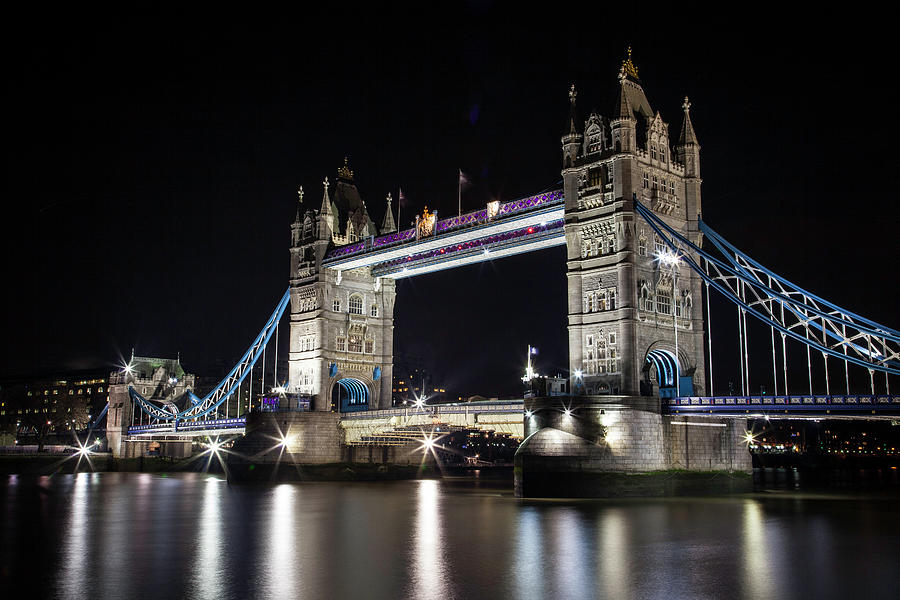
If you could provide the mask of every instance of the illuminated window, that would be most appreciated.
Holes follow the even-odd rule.
[[[349,313],[352,314],[363,315],[363,301],[361,295],[352,295],[349,299]]]
[[[69,389],[69,395],[74,395],[74,389]]]
[[[28,395],[29,397],[33,395],[32,391],[28,391],[27,393],[27,397]]]
[[[361,353],[363,348],[362,343],[362,339],[359,335],[349,335],[348,350],[350,352],[357,353]]]
[[[77,393],[78,395],[82,395],[83,391],[83,389],[78,389]]]

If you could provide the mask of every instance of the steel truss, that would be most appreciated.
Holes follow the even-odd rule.
[[[195,420],[210,414],[230,398],[240,386],[264,351],[280,320],[290,300],[290,288],[284,294],[263,328],[237,364],[214,389],[201,399],[189,391],[187,392],[191,406],[179,412],[164,410],[143,397],[130,385],[128,389],[132,401],[140,407],[144,413],[159,421],[172,421]]]
[[[801,288],[763,266],[735,247],[699,219],[699,229],[721,256],[716,256],[697,245],[666,223],[648,208],[635,200],[635,210],[654,230],[673,252],[711,287],[715,289],[743,311],[752,315],[781,334],[783,343],[789,337],[822,354],[825,359],[829,356],[868,369],[871,375],[876,371],[894,375],[900,374],[900,332],[865,318],[829,302]]]

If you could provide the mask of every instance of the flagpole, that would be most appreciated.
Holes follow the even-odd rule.
[[[402,202],[403,197],[402,192],[402,188],[398,188],[398,200],[397,223],[397,228],[398,234],[402,229],[402,225],[400,219],[400,210]]]
[[[458,192],[458,217],[461,217],[461,192],[462,174],[461,169],[459,169]]]

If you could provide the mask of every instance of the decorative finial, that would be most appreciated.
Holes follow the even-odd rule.
[[[685,112],[688,112],[691,106],[688,96],[685,96],[684,101],[682,106]]]
[[[575,84],[573,83],[570,88],[569,95],[570,101],[573,105],[574,104],[576,99],[577,93],[575,88]]]
[[[352,181],[353,179],[353,172],[349,168],[348,159],[345,155],[344,162],[344,166],[338,169],[338,177]]]
[[[329,185],[329,181],[327,177],[327,175],[324,179],[323,184],[325,189],[325,193],[327,194]]]
[[[392,201],[392,196],[390,192],[389,192],[386,197],[387,203],[390,205]]]
[[[303,187],[301,186],[300,186],[297,191],[299,199],[299,203],[302,204],[304,195]]]
[[[620,71],[619,77],[621,79],[626,76],[634,78],[635,80],[639,79],[638,74],[638,70],[632,61],[631,57],[632,53],[632,49],[630,44],[627,49],[627,58],[623,62]]]

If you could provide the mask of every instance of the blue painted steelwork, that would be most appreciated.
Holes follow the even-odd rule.
[[[164,421],[195,420],[211,413],[224,403],[239,387],[263,352],[290,300],[290,288],[284,294],[266,324],[237,364],[214,389],[201,399],[189,391],[190,407],[180,411],[167,412],[141,396],[133,387],[129,385],[128,392],[133,402],[152,418]]]
[[[701,229],[707,233],[714,246],[727,257],[723,260],[705,251],[667,224],[646,207],[635,200],[635,209],[679,258],[713,288],[733,303],[782,334],[824,354],[868,369],[896,375],[900,374],[900,337],[895,330],[858,316],[812,295],[761,266],[726,242],[701,221]],[[774,314],[774,304],[782,307],[785,312],[781,317]],[[738,293],[738,281],[745,291]],[[707,273],[702,264],[710,268],[713,273]],[[788,324],[787,317],[792,317],[794,323]],[[834,341],[833,346],[826,343],[827,339]],[[773,282],[778,284],[779,290],[772,287]],[[816,337],[816,332],[821,333],[821,340]],[[820,304],[831,310],[822,310]],[[747,300],[748,293],[755,297]],[[810,329],[814,335],[809,337]],[[798,330],[806,331],[803,335]]]
[[[756,415],[765,416],[816,416],[824,418],[831,416],[850,416],[867,417],[878,416],[891,417],[900,415],[900,395],[833,395],[829,396],[815,395],[801,396],[746,396],[685,397],[661,399],[663,414],[706,415],[738,415],[749,419]]]
[[[334,389],[340,408],[340,412],[351,412],[367,410],[368,406],[369,393],[366,385],[362,382],[356,379],[350,378],[345,378],[337,381]]]
[[[675,374],[676,370],[680,374],[680,370],[677,359],[671,351],[660,349],[654,349],[647,354],[646,361],[656,367],[657,371],[657,376],[660,387],[675,387]]]

